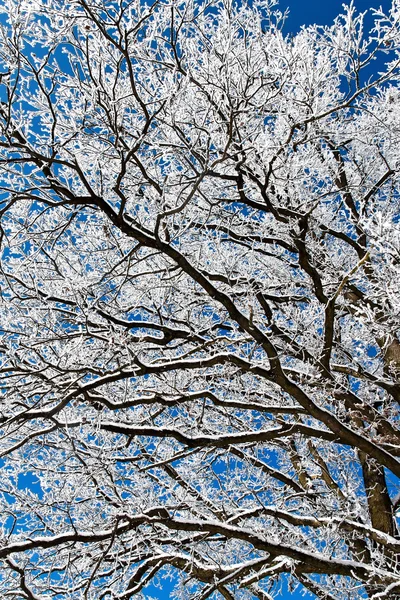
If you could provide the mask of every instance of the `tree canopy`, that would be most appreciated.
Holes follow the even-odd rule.
[[[399,535],[396,513],[400,508],[399,176],[400,162],[400,1],[395,0],[389,14],[374,10],[372,30],[365,32],[364,16],[351,6],[328,27],[309,26],[292,37],[285,33],[284,18],[271,1],[189,0],[3,0],[0,7],[0,173],[1,264],[0,355],[0,498],[2,521],[0,548],[0,592],[4,598],[36,600],[150,598],[171,577],[176,599],[274,599],[296,587],[325,600],[390,599],[400,598]]]

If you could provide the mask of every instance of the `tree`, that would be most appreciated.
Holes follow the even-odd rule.
[[[375,10],[373,30],[363,35],[364,16],[351,7],[329,27],[310,26],[291,38],[284,34],[284,18],[271,0],[261,2],[102,0],[4,0],[1,7],[0,81],[1,155],[1,499],[2,523],[0,589],[4,598],[36,600],[74,598],[110,600],[147,597],[170,576],[178,598],[278,598],[286,586],[299,587],[321,599],[400,598],[399,535],[395,512],[400,508],[399,337],[400,2],[396,0],[389,14]]]

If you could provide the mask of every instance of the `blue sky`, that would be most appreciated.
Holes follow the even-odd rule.
[[[316,23],[322,25],[324,24],[329,25],[338,14],[342,12],[342,5],[351,3],[341,0],[280,0],[279,6],[282,11],[287,8],[290,12],[286,27],[286,31],[295,33],[303,24],[307,25]],[[386,13],[390,8],[391,4],[391,0],[355,0],[354,4],[358,11],[363,12],[371,8],[376,8],[381,6]]]

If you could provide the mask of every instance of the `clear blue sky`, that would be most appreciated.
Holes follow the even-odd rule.
[[[329,25],[333,20],[342,10],[343,4],[349,4],[350,0],[347,3],[342,0],[280,0],[279,7],[282,11],[288,8],[290,13],[286,26],[286,31],[295,33],[303,24],[307,25],[312,24]],[[386,11],[390,10],[391,0],[355,0],[354,4],[358,11],[363,12],[371,8],[381,7]]]

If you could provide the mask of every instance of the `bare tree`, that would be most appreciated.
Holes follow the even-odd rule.
[[[363,17],[351,7],[329,27],[309,27],[288,38],[282,28],[284,19],[271,2],[192,1],[90,0],[3,0],[0,10],[1,310],[1,496],[0,589],[3,598],[38,600],[69,598],[120,600],[149,597],[148,584],[173,578],[176,598],[272,599],[282,595],[282,586],[302,586],[320,599],[400,598],[399,534],[395,514],[400,509],[399,328],[400,2],[395,0],[390,13],[374,12],[374,29],[363,34]]]

